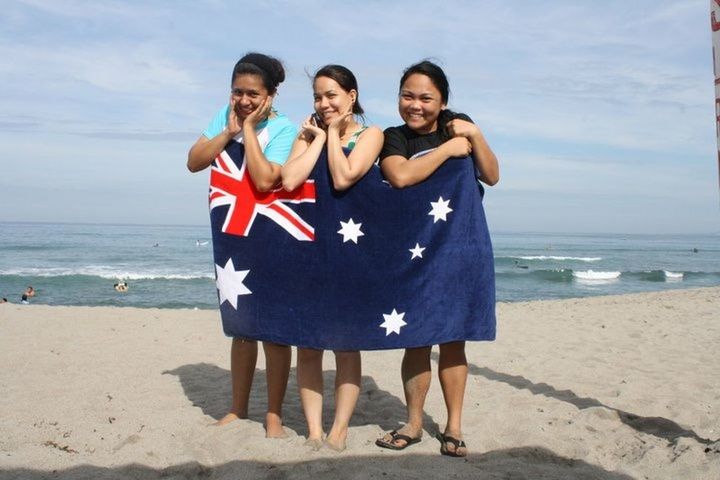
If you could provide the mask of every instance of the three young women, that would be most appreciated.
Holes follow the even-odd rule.
[[[190,171],[197,172],[209,167],[230,141],[241,138],[244,146],[246,167],[252,181],[258,190],[263,192],[280,186],[281,165],[286,161],[298,131],[288,118],[272,109],[272,103],[278,87],[285,80],[285,71],[280,61],[272,57],[258,53],[248,53],[239,60],[233,69],[229,103],[217,113],[201,136],[189,151],[187,166]],[[268,406],[265,421],[266,437],[281,437],[285,435],[282,425],[282,407],[288,379],[291,359],[291,350],[289,346],[263,342],[266,364]],[[257,358],[257,341],[245,338],[232,338],[231,354],[232,403],[229,412],[216,423],[222,425],[247,416],[249,399]],[[261,137],[257,134],[261,131],[265,132]]]
[[[405,188],[427,180],[444,163],[458,157],[473,157],[479,180],[491,186],[499,180],[498,162],[479,128],[467,116],[448,111],[449,85],[443,70],[428,60],[408,67],[401,78],[398,109],[404,124],[386,130],[384,135],[375,127],[365,127],[357,119],[364,112],[359,104],[357,82],[351,71],[339,65],[328,65],[317,72],[313,80],[315,115],[306,119],[286,161],[278,151],[288,152],[288,135],[282,134],[261,148],[253,131],[261,121],[271,122],[279,116],[270,110],[270,102],[278,83],[268,82],[268,77],[247,66],[233,74],[233,93],[230,107],[216,119],[190,152],[188,167],[194,171],[207,167],[228,141],[240,132],[244,132],[248,173],[259,189],[270,189],[282,182],[282,187],[291,192],[307,179],[319,161],[325,161],[335,190],[346,190],[363,178],[379,154],[382,172],[393,187]],[[378,446],[400,450],[421,440],[424,402],[431,382],[430,346],[406,349],[401,368],[408,413],[407,423],[401,430],[390,432],[376,442]],[[453,456],[466,456],[467,450],[462,438],[461,418],[467,374],[464,340],[440,345],[439,376],[448,414],[446,427],[439,437],[442,453]],[[337,450],[344,449],[350,419],[359,395],[361,373],[360,352],[336,351],[335,419],[324,443]],[[323,393],[322,350],[298,348],[298,385],[308,427],[308,444],[318,448],[323,444],[324,431],[322,423]],[[290,348],[264,343],[268,362],[268,436],[282,433],[280,410],[289,368]],[[218,423],[224,423],[245,415],[257,348],[254,343],[234,338],[232,351],[233,389],[233,406],[229,414]]]

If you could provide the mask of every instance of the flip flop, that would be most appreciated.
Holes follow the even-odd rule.
[[[457,453],[459,448],[463,448],[467,449],[465,442],[463,440],[459,440],[449,435],[446,435],[438,432],[436,437],[441,443],[440,453],[447,456],[454,457],[465,457],[467,453],[461,454]],[[452,451],[447,448],[447,443],[450,443],[454,445],[455,449]]]
[[[381,438],[376,440],[375,444],[380,447],[389,449],[394,450],[402,450],[408,447],[421,441],[421,437],[412,438],[412,437],[402,434],[394,430],[386,434],[391,436],[391,441],[389,442],[385,441]],[[398,445],[395,443],[398,439],[407,442],[403,445]]]

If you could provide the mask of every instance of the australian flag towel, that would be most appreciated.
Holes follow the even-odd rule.
[[[232,141],[215,161],[211,170],[210,211],[219,302],[224,330],[227,335],[315,349],[352,350],[390,349],[425,346],[463,340],[493,340],[495,336],[495,284],[492,248],[482,204],[482,187],[477,183],[472,158],[449,159],[426,181],[405,189],[392,189],[375,164],[364,178],[345,192],[333,190],[325,153],[319,158],[309,180],[294,192],[279,190],[263,193],[256,190],[245,168],[243,143]]]

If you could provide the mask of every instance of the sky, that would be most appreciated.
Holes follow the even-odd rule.
[[[236,61],[247,51],[258,51],[282,58],[288,74],[274,105],[298,124],[312,111],[311,73],[327,63],[342,63],[355,73],[368,122],[384,128],[402,123],[397,112],[398,83],[404,67],[428,57],[444,67],[451,84],[450,108],[472,116],[500,160],[501,181],[487,190],[484,201],[491,232],[676,233],[720,232],[720,211],[709,0],[491,1],[236,2],[212,1],[4,1],[0,15],[0,221],[209,225],[207,194],[209,170],[192,174],[186,170],[187,152],[219,108],[228,101],[231,71]]]

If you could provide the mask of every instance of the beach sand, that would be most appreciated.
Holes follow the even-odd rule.
[[[720,479],[720,376],[717,371],[720,340],[720,288],[498,305],[498,340],[467,345],[470,370],[463,423],[470,455],[465,460],[442,457],[433,434],[445,425],[445,410],[436,376],[427,400],[424,441],[399,453],[375,447],[374,440],[404,419],[404,403],[399,373],[402,351],[364,352],[362,394],[349,432],[348,449],[340,454],[325,449],[315,452],[302,445],[306,431],[298,397],[294,362],[284,408],[287,439],[264,439],[265,371],[261,353],[251,400],[250,418],[221,427],[208,426],[225,413],[230,400],[229,367],[230,340],[223,336],[217,311],[0,305],[0,478],[40,479],[251,478],[445,478]],[[332,353],[326,353],[327,429],[330,425],[334,361]]]

